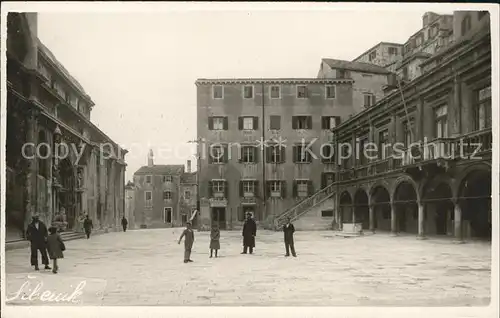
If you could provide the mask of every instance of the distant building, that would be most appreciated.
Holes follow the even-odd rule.
[[[184,225],[191,217],[192,212],[195,210],[197,194],[196,189],[196,177],[192,172],[185,172],[184,165],[158,165],[154,164],[154,157],[151,149],[148,155],[148,165],[140,168],[134,174],[134,179],[135,193],[134,198],[135,204],[134,215],[135,223],[143,228],[175,227]],[[190,170],[190,160],[188,163],[188,171]]]

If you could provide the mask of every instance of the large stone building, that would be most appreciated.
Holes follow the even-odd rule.
[[[93,220],[96,228],[108,229],[118,227],[124,207],[124,177],[126,165],[124,159],[127,151],[121,148],[91,122],[90,116],[94,103],[81,86],[57,60],[47,47],[42,44],[37,36],[37,13],[9,13],[7,17],[7,125],[6,148],[6,218],[7,240],[13,240],[21,238],[33,212],[38,212],[42,220],[49,224],[53,222],[56,216],[66,214],[60,218],[67,221],[67,230],[81,230],[80,218],[87,213]]]
[[[277,225],[288,215],[301,219],[315,213],[313,208],[322,196],[330,196],[335,198],[334,228],[339,228],[347,224],[357,224],[365,230],[387,230],[396,234],[402,232],[414,233],[421,237],[428,235],[454,235],[459,240],[469,237],[491,237],[491,165],[492,143],[491,120],[491,45],[489,13],[460,11],[453,14],[453,38],[448,45],[421,61],[415,77],[404,81],[400,89],[396,85],[386,90],[387,95],[371,107],[342,123],[333,130],[336,144],[346,143],[353,147],[370,142],[377,146],[378,152],[362,154],[337,161],[336,182],[303,201],[300,206],[288,210],[277,219]],[[406,50],[402,57],[403,61],[411,59],[418,51]],[[431,38],[424,40],[435,41]]]
[[[134,200],[134,222],[142,228],[155,228],[183,226],[189,220],[196,209],[197,193],[196,174],[191,171],[191,161],[187,161],[187,172],[184,165],[160,165],[154,164],[154,156],[151,149],[148,155],[148,165],[140,168],[134,173],[134,185],[135,189]]]

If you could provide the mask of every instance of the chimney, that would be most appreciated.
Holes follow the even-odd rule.
[[[187,173],[191,173],[191,160],[187,160]]]
[[[154,160],[153,162],[154,157],[152,149],[151,148],[148,154],[148,167],[153,167],[154,165]]]

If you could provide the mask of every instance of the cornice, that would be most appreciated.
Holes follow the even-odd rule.
[[[355,81],[352,79],[326,79],[320,78],[300,79],[298,78],[294,79],[289,79],[199,79],[195,81],[196,86],[203,85],[229,85],[262,84],[272,85],[275,84],[337,84],[352,83]]]

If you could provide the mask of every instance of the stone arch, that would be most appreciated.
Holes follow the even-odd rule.
[[[368,194],[369,198],[371,199],[375,190],[379,188],[384,188],[389,194],[389,198],[392,198],[390,189],[391,189],[389,182],[385,180],[378,180],[369,187]]]
[[[364,230],[365,229],[369,229],[369,197],[366,190],[363,188],[358,188],[354,195],[353,203],[355,223],[361,223]]]
[[[441,184],[445,184],[449,187],[451,194],[450,193],[450,198],[452,198],[456,197],[456,190],[455,184],[451,178],[447,176],[441,174],[439,175],[438,175],[433,178],[427,180],[421,184],[418,193],[419,191],[419,197],[423,200],[428,199],[429,192],[433,191],[433,189],[434,189]]]
[[[395,200],[396,196],[396,194],[400,186],[401,185],[405,183],[411,185],[416,195],[416,201],[420,201],[420,197],[419,188],[418,184],[411,177],[411,176],[405,174],[397,178],[393,183],[393,185],[391,193],[391,197]]]
[[[481,238],[491,239],[492,231],[492,220],[491,199],[492,187],[491,180],[492,176],[489,167],[484,165],[474,165],[464,170],[460,177],[458,184],[457,197],[461,212],[462,221],[469,231],[467,231],[471,236]]]
[[[453,233],[454,211],[454,205],[453,200],[455,196],[453,189],[453,184],[451,179],[443,176],[437,176],[436,178],[429,180],[423,185],[421,195],[422,200],[425,207],[425,211],[424,216],[426,227],[431,234],[446,235]]]
[[[353,200],[351,195],[349,191],[345,190],[340,194],[339,199],[339,208],[341,223],[350,223],[352,222],[354,217],[353,214]]]
[[[418,189],[412,179],[403,177],[404,178],[398,178],[394,184],[394,187],[392,197],[392,207],[394,210],[394,215],[396,219],[393,223],[397,232],[418,233],[418,204],[419,200]]]
[[[482,171],[487,172],[491,175],[492,168],[490,164],[488,163],[478,163],[469,166],[460,172],[456,179],[457,191],[456,190],[457,196],[460,195],[460,188],[461,188],[463,184],[465,179],[471,174],[469,173],[473,173],[477,171]]]
[[[370,189],[369,196],[370,204],[372,205],[373,213],[373,223],[374,229],[378,229],[382,230],[387,231],[391,230],[391,198],[390,193],[387,187],[387,183],[381,182],[373,185]]]

